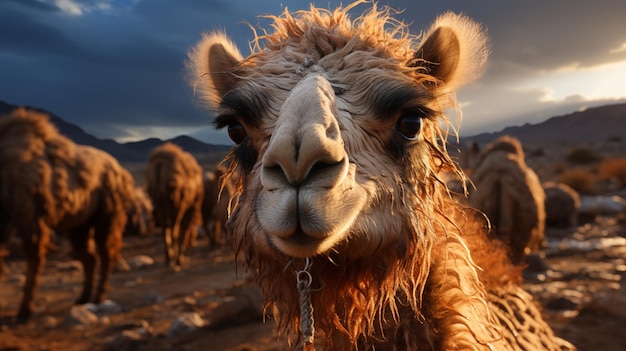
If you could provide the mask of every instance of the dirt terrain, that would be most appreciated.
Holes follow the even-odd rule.
[[[206,239],[200,238],[191,253],[191,261],[185,269],[175,272],[163,265],[163,245],[159,234],[147,236],[126,237],[123,254],[130,267],[121,266],[112,276],[111,287],[105,307],[91,306],[95,317],[86,321],[72,317],[78,312],[71,308],[81,289],[82,272],[76,262],[71,260],[70,248],[63,238],[57,238],[48,259],[36,300],[36,313],[26,325],[15,325],[11,317],[17,312],[25,270],[25,262],[19,251],[6,258],[5,274],[0,290],[0,350],[259,350],[288,350],[285,338],[278,339],[271,318],[264,323],[260,307],[262,300],[257,290],[247,282],[245,269],[237,265],[231,249],[226,247],[211,251],[206,246]],[[548,230],[549,244],[546,250],[547,267],[529,266],[525,286],[538,298],[550,323],[558,333],[576,344],[580,350],[626,350],[626,337],[623,328],[626,323],[626,291],[622,283],[626,270],[626,226],[615,218],[599,217],[593,222],[565,230]],[[197,327],[176,327],[184,317],[197,322]]]

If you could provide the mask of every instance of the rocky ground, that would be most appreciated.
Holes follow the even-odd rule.
[[[163,246],[158,235],[126,238],[123,254],[127,264],[121,264],[112,276],[108,301],[99,305],[72,306],[81,289],[82,275],[80,265],[70,259],[69,246],[62,238],[56,240],[58,246],[50,253],[36,298],[37,312],[26,325],[14,325],[11,317],[16,313],[24,280],[25,261],[18,252],[7,257],[4,278],[0,285],[0,350],[189,350],[288,350],[286,341],[277,339],[273,321],[268,319],[264,324],[260,306],[262,300],[257,290],[247,282],[245,270],[237,265],[232,251],[228,247],[210,252],[201,238],[191,253],[191,261],[185,269],[175,272],[163,265]],[[626,290],[622,282],[626,273],[626,226],[613,217],[599,217],[596,221],[566,230],[548,230],[549,241],[544,265],[532,264],[527,271],[525,285],[537,298],[543,307],[546,317],[558,333],[578,346],[579,350],[626,350]]]

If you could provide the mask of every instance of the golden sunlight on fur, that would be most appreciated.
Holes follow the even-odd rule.
[[[202,170],[193,155],[183,150],[178,146],[170,142],[166,142],[152,150],[148,159],[145,172],[148,194],[152,200],[154,208],[154,217],[157,225],[162,228],[165,245],[165,264],[175,268],[179,268],[185,263],[187,251],[194,241],[197,233],[197,227],[201,222],[201,207],[204,194],[202,175]]]
[[[21,322],[26,321],[34,311],[34,294],[45,263],[46,253],[52,231],[65,233],[71,242],[75,258],[81,261],[84,269],[84,280],[83,289],[77,303],[102,302],[108,286],[108,280],[122,248],[122,237],[132,199],[133,187],[133,178],[111,155],[92,147],[77,145],[59,133],[45,114],[21,108],[0,120],[0,249],[12,233],[21,238],[28,264],[24,294],[17,318]],[[93,282],[99,276],[97,285],[92,294]],[[0,257],[0,279],[2,274],[2,261]],[[99,268],[96,274],[96,264],[99,260]]]
[[[236,146],[228,157],[230,167],[228,175],[238,186],[227,227],[237,250],[244,255],[250,271],[254,273],[281,331],[291,339],[295,349],[372,350],[574,350],[571,344],[555,336],[540,314],[531,296],[520,287],[520,270],[511,265],[501,244],[486,237],[486,223],[476,222],[477,213],[453,200],[442,179],[445,172],[465,178],[447,153],[444,141],[451,126],[442,111],[455,107],[454,90],[481,74],[487,57],[486,37],[480,25],[465,17],[451,13],[442,14],[421,37],[410,34],[406,25],[392,18],[390,9],[373,7],[358,18],[350,19],[348,11],[363,1],[331,11],[317,8],[269,17],[275,23],[255,40],[254,52],[245,59],[224,33],[208,33],[190,53],[189,70],[193,86],[216,115],[215,126],[227,129]]]
[[[531,168],[526,165],[524,151],[519,140],[509,136],[502,136],[487,146],[481,153],[479,163],[472,172],[470,177],[476,188],[469,196],[470,203],[485,214],[491,222],[491,234],[506,243],[512,263],[522,264],[526,255],[540,251],[545,245],[545,194],[538,176]]]

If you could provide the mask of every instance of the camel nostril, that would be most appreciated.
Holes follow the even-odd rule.
[[[337,162],[323,162],[325,161],[316,162],[311,168],[309,172],[310,173],[314,173],[320,170],[328,169],[329,168],[339,165],[343,163],[343,160],[341,160]]]
[[[287,175],[284,170],[278,163],[262,167],[261,176],[262,185],[269,191],[287,186],[293,186]]]

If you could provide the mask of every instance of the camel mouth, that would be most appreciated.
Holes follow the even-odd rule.
[[[277,248],[286,255],[299,258],[311,257],[323,253],[326,249],[328,245],[326,239],[319,239],[306,234],[302,231],[297,231],[293,234],[286,237],[272,237],[272,241]]]
[[[293,234],[287,237],[282,239],[283,240],[296,245],[305,246],[317,245],[323,241],[323,239],[317,239],[304,233],[304,232],[300,230],[298,231],[297,231]]]

